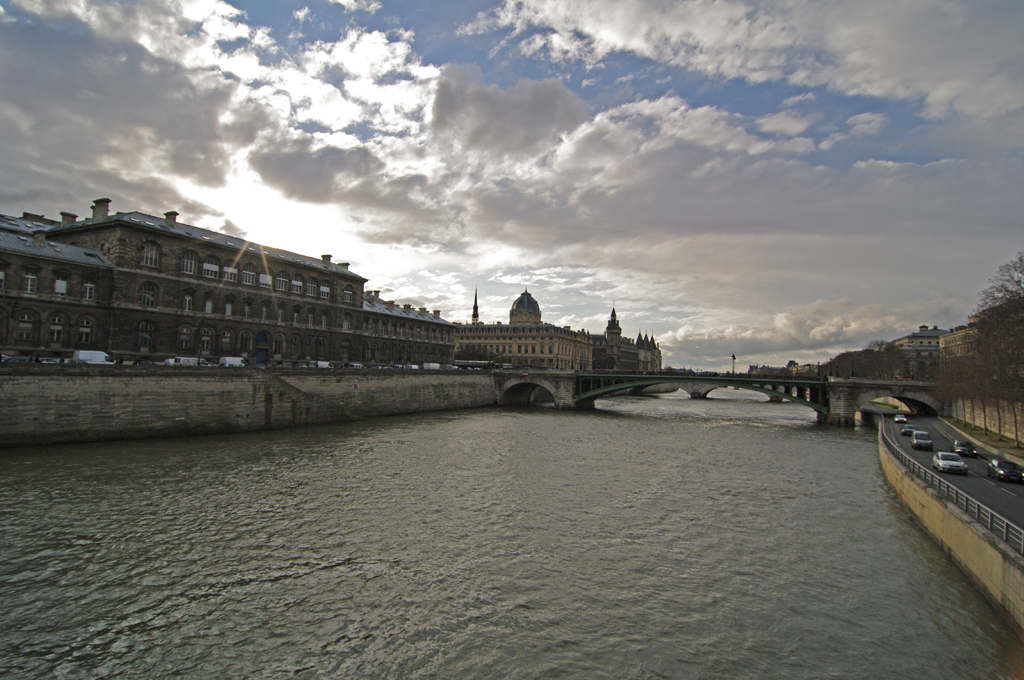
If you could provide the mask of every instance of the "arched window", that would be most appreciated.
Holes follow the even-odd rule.
[[[327,358],[327,339],[321,336],[317,338],[317,354],[318,358]]]
[[[78,328],[77,344],[82,345],[89,345],[92,341],[92,331],[93,323],[91,319],[87,317],[79,319],[77,326]]]
[[[280,292],[285,292],[288,288],[288,274],[285,272],[280,272],[280,271],[276,274],[275,285],[275,289]]]
[[[311,308],[307,313],[307,325],[312,326],[314,323],[314,312]]]
[[[311,296],[315,296],[317,293],[317,280],[311,276],[306,283],[306,295]]]
[[[204,299],[204,312],[208,314],[213,314],[213,309],[214,301],[212,293],[207,293]]]
[[[29,312],[24,312],[19,317],[17,332],[17,340],[34,340],[35,336],[35,315]]]
[[[199,333],[199,346],[201,351],[205,352],[209,352],[212,347],[213,330],[208,327],[202,327]]]
[[[191,348],[192,330],[190,326],[181,326],[178,330],[177,348],[183,350],[188,350]]]
[[[190,275],[195,275],[197,270],[198,257],[196,253],[192,251],[186,251],[183,256],[182,263],[182,273]]]
[[[225,299],[224,308],[224,316],[231,316],[233,312],[234,301],[233,297],[230,296]]]
[[[145,282],[140,285],[138,295],[138,304],[142,306],[155,306],[157,299],[157,286],[151,282]]]
[[[194,300],[193,296],[191,292],[187,292],[183,295],[182,302],[182,307],[183,311],[192,311],[194,307]]]
[[[252,351],[252,336],[250,332],[246,331],[242,331],[239,335],[239,352],[243,355],[249,355]]]
[[[343,292],[343,303],[352,303],[354,300],[354,288],[350,285],[345,285]]]
[[[153,339],[155,332],[155,326],[153,322],[144,319],[139,325],[137,335],[137,346],[140,348],[149,348],[153,347]]]
[[[319,298],[327,301],[330,297],[330,287],[325,280],[325,282],[319,286]]]
[[[141,256],[141,265],[151,267],[159,267],[160,250],[159,245],[154,242],[147,242],[143,244]]]
[[[251,264],[247,263],[242,268],[242,283],[246,285],[255,285],[256,279],[256,268]]]
[[[294,359],[298,357],[301,346],[301,338],[297,335],[292,335],[291,338],[288,349],[289,351],[290,357]]]
[[[49,333],[49,341],[52,343],[62,343],[64,339],[64,318],[58,315],[54,315],[51,319]]]
[[[321,328],[327,328],[328,324],[328,317],[326,313],[321,313],[320,320],[320,324]]]
[[[217,257],[210,255],[205,258],[203,265],[202,275],[207,278],[218,279],[220,274],[220,263]]]
[[[221,336],[221,351],[224,353],[230,353],[232,346],[232,334],[230,330],[224,330]]]
[[[310,358],[314,356],[314,338],[307,336],[305,344],[305,357]]]
[[[265,321],[270,320],[270,311],[271,307],[269,302],[264,302],[261,306],[261,320]]]
[[[284,351],[284,336],[279,334],[274,336],[272,350],[275,355],[283,355]]]
[[[291,292],[297,294],[301,294],[303,285],[303,281],[301,276],[295,275],[291,282]]]
[[[342,331],[350,331],[352,326],[352,318],[351,314],[345,314],[343,318]]]

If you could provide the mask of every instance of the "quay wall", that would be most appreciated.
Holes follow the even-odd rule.
[[[481,407],[499,403],[493,377],[487,373],[455,371],[198,368],[158,366],[89,366],[41,365],[0,369],[0,447],[240,432],[322,424],[380,416]]]
[[[888,482],[900,499],[922,526],[1000,609],[1024,632],[1024,558],[954,504],[940,497],[937,493],[907,471],[887,449],[879,431],[879,453],[882,470]]]

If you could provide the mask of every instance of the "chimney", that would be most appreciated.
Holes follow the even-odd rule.
[[[426,313],[427,311],[426,307],[421,307],[417,310],[421,313]]]
[[[919,327],[919,331],[922,332],[927,331],[928,329],[927,325],[922,325],[920,326]]]
[[[77,221],[78,216],[69,212],[61,212],[61,226],[67,226]]]
[[[349,268],[350,263],[346,262],[340,262],[342,263],[338,263],[338,267],[344,270],[348,270]]]
[[[176,219],[179,213],[175,211],[164,212],[165,220],[168,226],[172,227],[176,225]]]
[[[393,310],[395,305],[394,301],[386,301],[385,303],[388,310]]]
[[[411,309],[411,304],[410,304],[406,303],[408,304],[403,304],[403,310],[407,312],[409,312]]]
[[[46,231],[42,230],[38,230],[32,233],[36,244],[42,247],[46,245]]]
[[[92,222],[98,222],[107,219],[109,212],[109,205],[112,199],[104,198],[99,199],[95,199],[92,208]]]
[[[439,309],[435,309],[434,311],[433,309],[433,316],[436,318],[440,319],[440,311]]]
[[[322,254],[321,257],[324,264],[328,265],[331,263],[332,255],[328,254]]]
[[[372,292],[371,290],[371,295],[374,302],[376,302],[380,301],[380,290],[373,290]]]

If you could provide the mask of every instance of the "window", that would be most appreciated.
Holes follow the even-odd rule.
[[[30,341],[34,339],[34,316],[30,313],[23,313],[19,318],[17,330],[17,339]]]
[[[330,295],[330,287],[326,285],[321,285],[319,289],[319,297],[322,299],[329,299]]]
[[[209,296],[205,298],[204,305],[204,312],[208,314],[213,314],[213,298]]]
[[[37,293],[37,286],[38,278],[36,273],[30,272],[25,272],[23,278],[23,284],[22,288],[25,293]]]
[[[230,352],[232,344],[232,336],[231,331],[225,331],[222,333],[221,340],[221,351],[226,353]]]
[[[215,256],[211,255],[204,259],[202,275],[207,278],[218,279],[220,274],[219,261]]]
[[[259,274],[259,286],[263,288],[270,289],[272,284],[272,277],[268,274]]]
[[[138,348],[149,348],[153,346],[153,338],[155,331],[155,326],[152,321],[144,320],[139,325],[137,335]]]
[[[280,272],[277,277],[275,282],[275,286],[277,291],[287,291],[288,286],[288,282],[287,275]]]
[[[95,294],[96,288],[93,282],[87,281],[82,283],[82,298],[87,301],[95,300]]]
[[[243,306],[243,317],[247,319],[251,318],[251,303],[247,301]]]
[[[55,273],[54,288],[54,295],[61,297],[65,297],[67,293],[68,274],[61,272]]]
[[[204,327],[200,331],[199,344],[201,351],[208,352],[211,350],[212,344],[213,331],[209,328]]]
[[[142,306],[152,306],[156,305],[157,291],[155,284],[148,282],[144,282],[139,286],[138,304]]]
[[[316,279],[311,277],[307,282],[306,287],[306,295],[311,296],[315,296],[317,289],[317,283]]]
[[[307,315],[307,325],[308,325],[312,326],[314,322],[314,315],[313,311],[309,311]]]
[[[182,263],[182,271],[184,274],[193,275],[196,273],[198,259],[196,253],[191,251],[184,252]]]
[[[58,315],[51,318],[49,337],[50,342],[55,343],[59,343],[63,341],[64,335],[64,319]]]
[[[250,264],[243,265],[242,274],[242,283],[246,285],[255,285],[256,279],[256,272],[254,267]]]
[[[343,318],[342,331],[350,331],[352,324],[352,317],[350,314],[346,314]]]
[[[225,282],[238,282],[238,273],[237,269],[228,267],[223,267],[224,277]]]
[[[273,353],[279,355],[283,354],[284,350],[284,337],[280,335],[276,335],[273,340]]]
[[[79,319],[78,326],[78,337],[77,341],[79,345],[89,345],[92,341],[92,321],[88,318]]]
[[[0,270],[0,290],[4,290],[5,289],[5,285],[6,273],[4,270]]]
[[[231,316],[233,311],[233,301],[228,299],[225,303],[224,312],[225,316]]]
[[[303,282],[301,278],[294,278],[291,283],[291,293],[301,294],[302,290]]]
[[[266,321],[268,320],[270,315],[269,310],[270,309],[269,304],[263,304],[261,307],[261,320]]]
[[[183,311],[193,311],[193,296],[188,294],[183,296],[183,302],[182,307]]]
[[[326,328],[327,326],[327,315],[322,313],[321,318],[321,328]]]
[[[349,303],[353,302],[354,298],[354,290],[351,285],[346,285],[343,291],[343,303]]]
[[[242,331],[239,336],[239,352],[244,355],[248,355],[252,349],[252,335],[246,331]]]
[[[154,267],[159,267],[159,248],[157,244],[151,242],[143,244],[141,263],[143,266]]]
[[[299,322],[299,315],[300,311],[299,309],[295,309],[294,311],[293,309],[292,319],[292,323],[294,324],[298,324]]]
[[[282,306],[277,309],[277,322],[283,322],[284,320],[286,311],[284,306]]]
[[[178,349],[185,350],[190,350],[192,333],[191,328],[187,326],[183,326],[178,329]]]

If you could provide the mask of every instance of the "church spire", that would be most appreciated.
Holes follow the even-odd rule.
[[[477,297],[477,288],[475,288],[474,293],[474,299],[472,317],[472,324],[479,324],[479,315]]]

